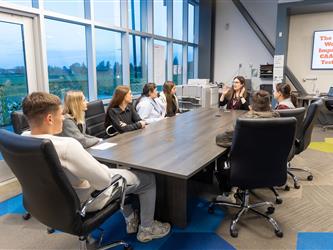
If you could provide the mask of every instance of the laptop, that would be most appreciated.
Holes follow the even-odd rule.
[[[333,87],[330,87],[330,88],[327,95],[329,97],[333,97]]]

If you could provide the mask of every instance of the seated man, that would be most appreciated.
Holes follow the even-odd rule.
[[[62,131],[63,119],[61,101],[57,96],[43,92],[34,92],[23,99],[23,112],[27,118],[32,132],[26,132],[24,135],[40,138],[46,138],[51,140],[59,157],[60,161],[69,180],[79,197],[81,204],[90,198],[92,192],[96,190],[102,190],[109,186],[113,175],[120,174],[126,179],[127,183],[126,193],[133,193],[139,196],[141,210],[140,215],[141,223],[138,230],[139,221],[131,206],[127,206],[124,210],[124,215],[127,225],[127,233],[134,233],[138,231],[137,235],[137,239],[142,242],[146,242],[156,238],[160,238],[166,236],[170,230],[170,224],[154,221],[155,204],[156,194],[155,176],[153,174],[132,170],[132,171],[121,169],[110,169],[106,166],[100,163],[87,152],[78,141],[72,138],[54,136]],[[106,205],[110,200],[110,195],[106,195],[93,204],[87,211],[95,211],[100,209]]]
[[[217,145],[223,147],[228,148],[225,154],[218,159],[218,171],[216,172],[216,176],[219,182],[220,192],[221,190],[222,195],[218,197],[219,200],[224,201],[235,202],[233,194],[229,195],[232,188],[229,181],[230,177],[230,169],[227,168],[224,163],[227,159],[230,147],[231,147],[233,134],[234,130],[230,129],[225,132],[217,135],[216,140]],[[242,116],[248,118],[258,119],[263,118],[272,118],[280,116],[278,112],[272,110],[270,103],[270,95],[267,91],[261,90],[254,93],[252,97],[252,104],[249,111]]]

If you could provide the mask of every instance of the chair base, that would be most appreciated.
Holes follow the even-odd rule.
[[[210,203],[208,210],[209,214],[214,212],[214,207],[215,205],[219,205],[231,207],[240,208],[239,212],[236,214],[230,225],[230,235],[233,237],[238,237],[238,230],[236,227],[238,222],[243,214],[247,213],[249,211],[256,213],[256,214],[261,216],[268,220],[268,222],[270,222],[274,229],[274,231],[277,237],[283,237],[283,233],[280,229],[277,223],[273,218],[268,216],[268,214],[272,214],[275,210],[274,206],[272,202],[267,202],[267,201],[251,204],[249,204],[249,190],[245,190],[238,194],[238,196],[241,200],[241,204],[237,204],[228,202],[217,201],[215,200]],[[261,206],[269,206],[267,209],[266,214],[263,213],[256,210],[255,208],[259,207],[263,207]]]
[[[291,171],[300,171],[308,173],[307,179],[308,181],[312,181],[313,180],[313,176],[312,172],[308,169],[303,168],[299,168],[291,167],[290,161],[289,163],[288,161],[288,166],[287,170],[288,176],[289,174],[292,178],[294,183],[294,188],[299,190],[300,186],[298,182],[298,177]],[[287,184],[284,190],[289,191],[289,187]]]
[[[124,250],[131,250],[133,249],[130,244],[129,244],[122,240],[118,240],[120,241],[115,241],[103,246],[97,246],[99,247],[95,249],[98,250],[104,250],[116,247],[122,245]],[[79,237],[79,242],[80,244],[79,249],[82,250],[87,250],[87,237]],[[98,241],[101,242],[101,240]]]
[[[322,127],[322,128],[324,132],[328,129],[333,129],[333,125],[326,125]]]

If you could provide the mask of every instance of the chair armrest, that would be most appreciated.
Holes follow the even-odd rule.
[[[116,135],[120,133],[117,131],[113,133],[110,132],[113,127],[113,125],[111,125],[107,127],[105,131],[107,135],[110,135],[108,136],[112,137]]]
[[[121,210],[123,210],[125,199],[125,189],[127,185],[127,182],[125,178],[118,174],[114,176],[113,175],[111,182],[111,183],[108,187],[103,190],[99,191],[95,191],[92,193],[92,197],[90,198],[85,202],[83,204],[79,213],[83,217],[85,217],[86,213],[86,208],[87,210],[88,205],[92,203],[105,192],[109,190],[111,188],[120,189],[121,205],[120,203]],[[122,181],[122,183],[120,186],[120,181]]]

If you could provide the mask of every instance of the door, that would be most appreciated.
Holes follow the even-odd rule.
[[[0,127],[6,126],[10,126],[11,122],[10,115],[12,111],[20,110],[23,98],[30,92],[37,90],[34,43],[33,34],[33,19],[29,17],[25,17],[11,14],[0,13],[0,97]],[[14,176],[5,165],[0,154],[0,182],[1,182]]]

